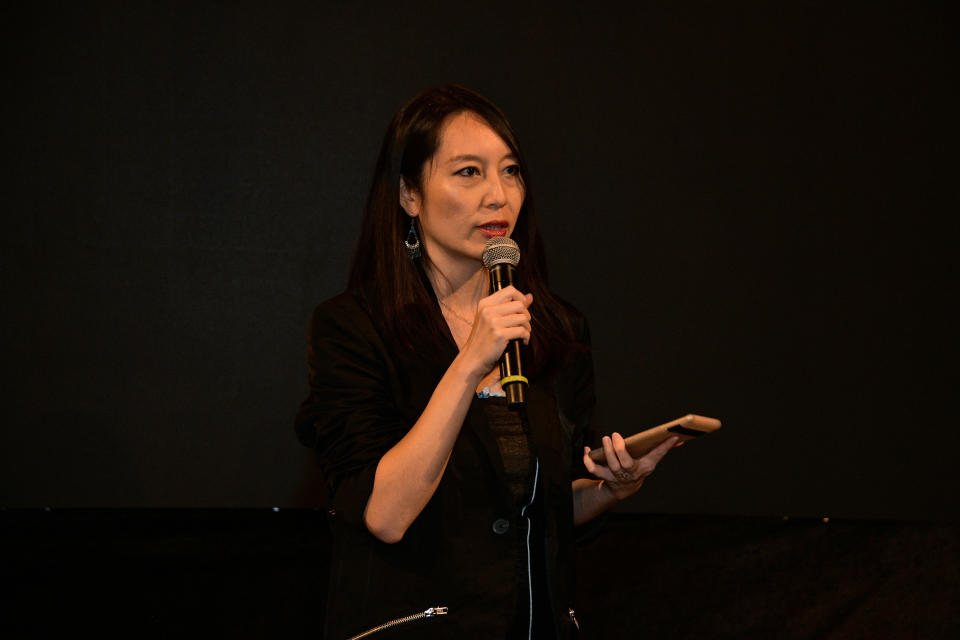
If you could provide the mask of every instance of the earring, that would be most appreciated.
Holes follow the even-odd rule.
[[[421,255],[420,247],[421,247],[420,239],[417,233],[415,225],[415,218],[411,218],[411,226],[404,244],[408,254],[411,259],[419,258]]]

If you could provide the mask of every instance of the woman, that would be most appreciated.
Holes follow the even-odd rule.
[[[590,418],[594,404],[593,373],[585,319],[549,292],[526,167],[514,132],[502,112],[488,100],[462,87],[448,86],[425,91],[403,106],[390,124],[377,163],[347,292],[318,306],[312,320],[308,355],[311,391],[296,419],[301,442],[316,448],[330,489],[334,523],[334,544],[325,638],[336,640],[354,637],[386,624],[371,637],[462,638],[568,638],[576,634],[572,576],[574,526],[584,524],[634,492],[676,440],[670,440],[640,460],[629,457],[618,433],[602,439],[607,466],[596,466],[586,455],[594,438]],[[522,252],[517,285],[491,294],[481,256],[486,240],[500,235],[514,239]],[[527,344],[524,363],[530,380],[525,411],[510,411],[503,400],[496,363],[512,338]]]

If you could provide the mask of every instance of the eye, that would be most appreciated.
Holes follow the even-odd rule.
[[[480,171],[478,167],[472,166],[468,166],[461,169],[456,172],[456,175],[462,175],[460,176],[470,177],[480,175]]]
[[[514,176],[519,176],[521,172],[520,166],[516,164],[510,165],[505,168],[504,171],[507,175]]]

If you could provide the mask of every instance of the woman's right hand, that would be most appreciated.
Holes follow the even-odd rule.
[[[433,495],[443,475],[455,442],[475,394],[475,386],[493,369],[510,340],[518,339],[529,342],[531,328],[531,317],[528,309],[533,299],[531,294],[524,295],[511,286],[480,300],[470,333],[453,364],[440,380],[421,416],[402,439],[383,455],[377,467],[372,491],[363,515],[368,530],[381,541],[391,544],[399,541]]]
[[[480,300],[471,331],[458,356],[471,373],[481,378],[491,371],[497,364],[509,341],[516,338],[528,344],[531,334],[531,318],[529,308],[533,301],[533,294],[522,294],[514,286],[509,286]]]

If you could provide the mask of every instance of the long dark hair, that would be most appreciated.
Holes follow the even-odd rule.
[[[423,91],[401,107],[389,125],[381,147],[366,205],[365,214],[349,277],[349,290],[364,301],[392,342],[402,348],[423,352],[426,347],[439,347],[447,334],[424,272],[428,255],[412,261],[405,249],[404,240],[409,232],[410,218],[400,206],[399,189],[401,176],[411,190],[423,193],[424,166],[437,151],[443,126],[449,117],[466,112],[477,115],[499,135],[517,159],[525,191],[525,197],[511,238],[518,244],[521,254],[518,289],[534,294],[530,373],[548,367],[557,355],[575,341],[567,307],[549,292],[545,255],[534,210],[529,173],[514,130],[501,110],[489,100],[464,87],[449,85]]]

